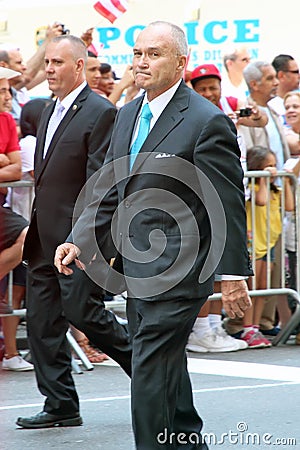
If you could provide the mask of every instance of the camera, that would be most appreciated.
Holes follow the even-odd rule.
[[[70,34],[70,30],[68,29],[66,29],[64,24],[60,24],[62,28],[62,35]]]
[[[241,108],[239,113],[239,117],[247,117],[251,116],[252,112],[252,108],[247,107],[245,108]]]

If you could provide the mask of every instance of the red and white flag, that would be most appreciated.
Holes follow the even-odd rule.
[[[112,23],[119,17],[125,13],[127,9],[129,3],[125,0],[101,0],[94,4],[94,7],[97,12],[107,19]]]

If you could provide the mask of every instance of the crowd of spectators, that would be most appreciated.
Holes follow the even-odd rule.
[[[252,61],[246,46],[229,50],[223,55],[224,75],[212,64],[204,64],[200,61],[198,66],[186,74],[186,83],[200,95],[213,103],[232,119],[236,126],[237,137],[241,152],[241,163],[244,170],[269,170],[276,178],[276,170],[291,169],[298,175],[300,148],[299,142],[300,120],[299,65],[291,55],[279,54],[271,61]],[[44,60],[46,47],[52,38],[62,33],[62,25],[55,23],[47,29],[45,40],[25,65],[21,51],[17,46],[0,45],[0,183],[34,179],[34,158],[37,128],[44,109],[55,100],[55,96],[47,95],[43,98],[31,98],[30,89],[45,80]],[[0,295],[0,310],[2,317],[2,330],[5,341],[5,354],[2,365],[3,369],[19,371],[33,370],[33,365],[21,358],[17,348],[16,335],[19,319],[12,315],[12,310],[26,306],[26,269],[22,262],[22,249],[30,216],[30,209],[34,194],[31,188],[15,188],[12,193],[10,189],[1,188],[1,232],[0,265],[1,290]],[[296,306],[287,298],[269,296],[255,299],[253,307],[243,319],[230,319],[223,314],[221,301],[216,300],[208,301],[200,311],[189,339],[187,349],[196,352],[228,352],[251,348],[271,347],[270,338],[276,335],[289,319]],[[91,28],[80,36],[86,45],[88,52],[85,74],[87,82],[92,90],[119,108],[141,93],[135,85],[131,65],[127,66],[122,76],[118,79],[113,67],[103,62],[92,44],[93,32]],[[286,198],[286,250],[289,262],[287,283],[292,289],[296,289],[296,263],[294,194],[289,183],[284,182]],[[271,286],[275,288],[281,286],[281,237],[282,231],[281,226],[271,246],[271,267],[272,277]],[[73,333],[92,363],[102,362],[108,357],[94,346],[83,333],[73,327]],[[263,252],[256,250],[252,257],[256,264],[257,288],[266,288],[266,254],[270,249],[264,248]],[[266,179],[256,179],[255,198],[257,216],[264,217],[267,200],[265,193]],[[12,306],[8,304],[7,285],[7,274],[14,269]],[[278,185],[271,183],[273,198],[277,199],[281,184],[279,179]],[[256,223],[256,233],[265,232],[262,218]],[[259,152],[265,155],[257,166],[253,165]],[[216,276],[214,292],[219,292],[219,280]],[[246,199],[249,205],[249,192],[245,183]],[[300,345],[300,331],[296,337],[296,343]],[[278,208],[278,213],[281,205],[274,199]],[[264,191],[264,201],[259,197]],[[249,225],[251,215],[248,207]],[[247,232],[252,233],[250,225]],[[248,282],[251,288],[251,278]]]

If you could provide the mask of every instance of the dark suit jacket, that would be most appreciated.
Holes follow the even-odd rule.
[[[143,99],[139,98],[121,108],[117,116],[110,146],[101,176],[97,179],[94,200],[85,210],[74,229],[71,238],[82,250],[80,258],[83,262],[89,262],[95,248],[91,246],[93,235],[92,217],[102,200],[96,219],[97,238],[100,249],[105,241],[114,211],[118,205],[114,232],[119,254],[116,260],[125,276],[129,296],[151,300],[177,298],[195,298],[212,294],[213,273],[249,276],[252,272],[246,245],[246,225],[244,203],[243,174],[239,159],[240,155],[234,124],[225,114],[182,82],[149,134],[129,175],[128,155],[135,123]]]
[[[27,235],[24,248],[24,259],[29,259],[39,238],[45,255],[51,264],[53,262],[54,254],[57,246],[65,240],[72,228],[73,209],[78,195],[90,175],[101,167],[108,148],[116,112],[116,108],[107,100],[93,92],[87,85],[79,94],[62,120],[54,135],[44,160],[43,153],[47,126],[55,105],[50,105],[43,114],[38,131],[35,158],[35,197],[30,226]]]

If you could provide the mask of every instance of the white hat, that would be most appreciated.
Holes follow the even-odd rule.
[[[15,77],[21,75],[21,73],[5,67],[0,67],[0,79],[10,79]]]

